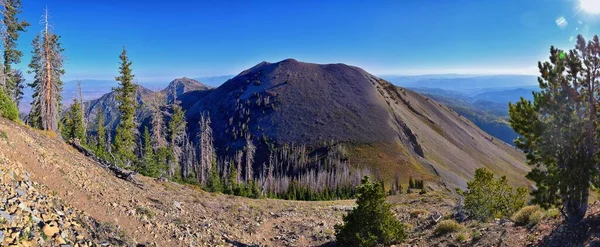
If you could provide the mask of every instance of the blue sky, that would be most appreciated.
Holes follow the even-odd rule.
[[[49,8],[54,31],[61,36],[67,60],[65,80],[82,79],[111,79],[117,74],[118,56],[123,45],[127,47],[136,76],[140,82],[165,82],[180,76],[196,77],[235,74],[261,61],[278,61],[290,57],[302,61],[321,63],[345,63],[360,66],[372,73],[380,75],[399,74],[464,73],[491,74],[535,74],[537,61],[546,58],[550,44],[563,48],[572,48],[574,43],[568,39],[580,32],[588,36],[600,32],[600,17],[578,10],[579,0],[422,0],[368,1],[216,1],[177,1],[58,0],[52,1],[23,0],[24,12],[21,16],[32,24],[22,36],[19,47],[25,52],[21,69],[29,62],[30,43],[34,35],[42,29],[39,21],[45,6]],[[564,17],[569,24],[562,29],[555,23],[558,17]]]

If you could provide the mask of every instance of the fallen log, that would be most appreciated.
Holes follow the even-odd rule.
[[[143,184],[136,179],[135,176],[137,172],[121,168],[95,155],[95,153],[83,146],[77,140],[73,140],[68,142],[72,146],[77,150],[82,153],[87,157],[91,159],[97,163],[100,167],[107,169],[113,173],[117,177],[132,183],[141,188],[143,187]]]

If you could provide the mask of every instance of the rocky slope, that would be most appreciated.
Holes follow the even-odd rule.
[[[280,146],[284,144],[306,144],[316,151],[326,142],[339,142],[348,144],[350,161],[354,164],[366,165],[381,173],[388,181],[398,172],[405,180],[410,176],[423,178],[433,181],[441,181],[441,186],[464,187],[476,168],[486,167],[499,174],[507,175],[510,181],[515,184],[526,185],[524,175],[529,168],[524,164],[524,156],[518,151],[501,141],[496,140],[465,118],[443,105],[412,91],[397,87],[358,68],[342,64],[317,65],[290,59],[275,63],[263,62],[241,73],[205,95],[186,111],[191,132],[197,131],[197,122],[200,115],[210,113],[216,146],[222,155],[231,155],[235,150],[243,148],[247,136],[259,143],[265,140]]]
[[[252,199],[208,193],[194,187],[137,176],[140,186],[118,178],[49,133],[30,129],[0,117],[0,246],[59,246],[63,243],[74,246],[334,246],[334,225],[341,223],[343,215],[355,205],[353,201],[302,202],[267,199]],[[431,217],[452,218],[456,198],[448,193],[430,192],[424,195],[406,194],[388,197],[395,215],[407,225],[408,239],[401,246],[592,246],[600,240],[598,213],[600,209],[597,202],[592,204],[585,220],[576,227],[565,227],[559,217],[548,217],[533,228],[517,226],[509,220],[501,219],[486,223],[470,221],[464,223],[465,231],[439,235],[434,233],[437,224]]]

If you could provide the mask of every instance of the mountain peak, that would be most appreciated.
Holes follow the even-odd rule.
[[[164,89],[161,92],[167,95],[168,99],[174,98],[174,96],[178,97],[186,92],[204,90],[208,90],[212,88],[212,87],[207,86],[196,80],[186,77],[180,77],[182,78],[177,78],[170,82],[168,86]]]

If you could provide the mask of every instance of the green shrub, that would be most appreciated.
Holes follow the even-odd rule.
[[[481,239],[482,237],[482,235],[480,231],[476,230],[472,230],[471,234],[471,238],[473,242],[475,242]]]
[[[535,225],[540,221],[542,220],[544,216],[544,212],[539,206],[535,205],[531,206],[528,206],[524,207],[517,212],[512,216],[512,220],[518,225],[531,227]]]
[[[366,246],[389,245],[401,242],[406,238],[405,227],[394,215],[391,210],[391,205],[386,202],[386,197],[385,192],[381,183],[371,183],[367,176],[362,179],[361,184],[357,189],[358,193],[357,206],[343,218],[344,225],[335,225],[337,243],[341,246]]]
[[[434,229],[434,234],[438,235],[442,235],[454,232],[459,232],[464,230],[466,228],[454,220],[441,220],[436,226],[435,231]]]
[[[496,217],[509,217],[525,205],[527,198],[527,189],[521,187],[515,191],[508,184],[507,178],[504,176],[496,180],[492,172],[484,168],[480,168],[476,170],[474,180],[467,183],[468,191],[457,190],[460,195],[464,197],[464,208],[469,216],[478,220],[487,221]]]
[[[18,119],[19,115],[19,113],[18,109],[15,105],[14,103],[5,92],[1,89],[0,90],[0,116],[7,118],[14,121]]]
[[[465,242],[467,239],[467,235],[463,232],[462,232],[458,234],[456,238],[456,241],[459,242]]]
[[[545,216],[548,218],[558,218],[560,215],[560,211],[558,209],[554,208],[551,208],[546,211]]]

